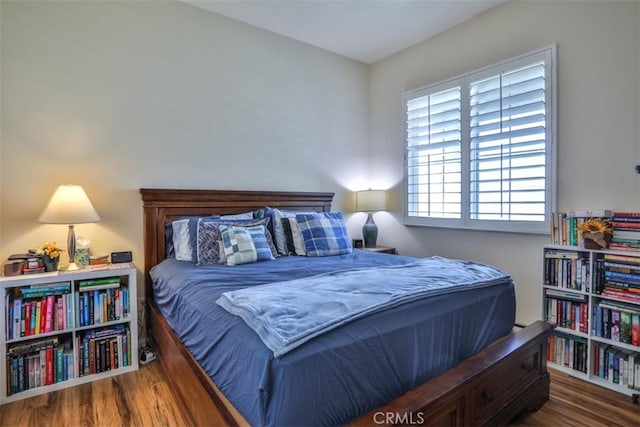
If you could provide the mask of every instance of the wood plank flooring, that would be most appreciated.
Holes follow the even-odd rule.
[[[0,427],[39,426],[187,426],[188,422],[182,414],[158,362],[153,362],[142,367],[138,372],[126,374],[0,406]],[[521,416],[512,422],[511,426],[569,427],[600,426],[640,426],[640,406],[632,403],[631,398],[576,379],[565,374],[551,369],[551,398],[539,411]]]

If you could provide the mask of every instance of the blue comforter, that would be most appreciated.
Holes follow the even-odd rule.
[[[269,283],[300,279],[326,273],[370,267],[380,267],[415,263],[414,258],[355,250],[352,254],[322,258],[282,257],[275,260],[231,267],[222,265],[196,266],[192,263],[167,259],[151,269],[155,302],[170,326],[227,398],[252,426],[340,425],[406,392],[481,350],[490,343],[510,332],[515,318],[515,295],[512,281],[508,278],[493,285],[422,298],[354,320],[317,337],[277,358],[254,331],[239,317],[231,314],[214,302],[224,293],[245,288],[257,289]]]
[[[231,313],[239,316],[257,333],[268,348],[278,357],[298,347],[309,340],[349,322],[376,312],[394,307],[415,299],[474,288],[490,286],[509,278],[505,273],[493,267],[469,261],[452,260],[439,257],[433,257],[401,265],[332,272],[301,279],[267,284],[259,287],[226,292],[215,302]]]

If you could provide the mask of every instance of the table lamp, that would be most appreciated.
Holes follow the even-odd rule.
[[[74,271],[84,267],[77,264],[74,261],[76,242],[74,224],[99,222],[100,218],[94,207],[85,192],[80,185],[60,185],[53,194],[46,207],[38,219],[38,222],[50,224],[68,224],[69,229],[67,240],[67,247],[69,259],[69,265],[60,267],[60,270]]]
[[[373,213],[379,211],[386,210],[386,195],[384,190],[370,190],[360,191],[356,192],[356,210],[360,212],[366,212],[368,215],[367,220],[363,226],[362,231],[364,243],[364,247],[375,247],[377,242],[378,228],[373,219]]]

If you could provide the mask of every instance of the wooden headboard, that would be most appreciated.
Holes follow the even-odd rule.
[[[182,216],[200,216],[241,213],[262,208],[266,206],[292,210],[330,211],[332,200],[335,193],[317,192],[240,191],[230,190],[176,189],[140,189],[143,205],[144,260],[145,266],[145,298],[152,298],[152,288],[149,271],[154,266],[166,258],[165,245],[165,225]]]

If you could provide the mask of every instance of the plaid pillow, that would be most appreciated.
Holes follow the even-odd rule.
[[[239,227],[220,225],[219,227],[221,234],[228,265],[237,265],[256,262],[258,260],[257,251],[251,235],[247,229]]]
[[[347,231],[342,214],[338,212],[333,213],[323,212],[324,213],[297,214],[296,219],[303,237],[307,256],[331,256],[351,253],[353,249]]]

